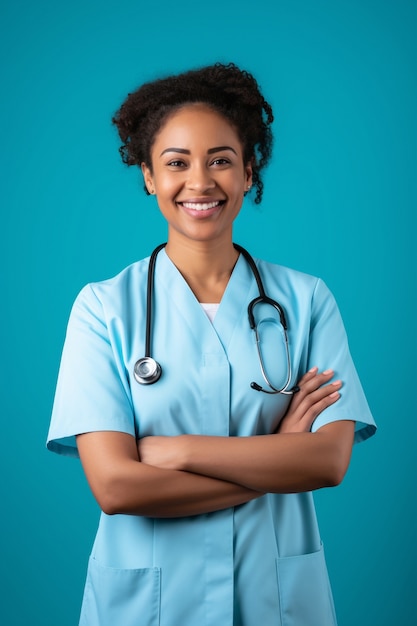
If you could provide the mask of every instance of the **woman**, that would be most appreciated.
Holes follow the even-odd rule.
[[[90,560],[80,623],[91,626],[122,625],[201,626],[334,625],[336,621],[311,491],[340,483],[348,467],[353,442],[372,435],[375,427],[350,357],[343,325],[334,300],[321,280],[257,259],[255,269],[246,252],[232,243],[232,228],[246,194],[256,188],[255,202],[262,200],[262,170],[270,158],[272,112],[253,77],[235,66],[218,64],[146,84],[130,95],[113,119],[123,143],[120,151],[126,164],[141,166],[147,193],[155,196],[168,226],[167,244],[149,258],[133,264],[113,279],[84,287],[73,306],[62,359],[48,443],[50,450],[80,457],[90,486],[103,512]],[[248,320],[248,304],[255,300],[251,312],[260,344]]]

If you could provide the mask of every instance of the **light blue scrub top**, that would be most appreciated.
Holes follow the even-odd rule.
[[[250,436],[274,432],[287,407],[291,396],[262,394],[250,388],[252,380],[263,385],[253,332],[248,323],[247,304],[258,295],[256,281],[244,258],[240,256],[212,324],[164,249],[158,255],[155,274],[152,355],[161,363],[163,375],[155,385],[138,385],[132,376],[135,361],[144,354],[148,258],[132,265],[110,280],[86,286],[77,297],[71,314],[60,369],[48,441],[49,450],[78,457],[75,435],[93,431],[121,431],[134,436],[196,434],[223,436]],[[89,563],[80,624],[86,626],[333,626],[337,622],[311,493],[292,494],[267,494],[246,504],[214,513],[174,519],[102,514]],[[375,432],[375,426],[349,353],[344,327],[334,299],[322,280],[276,265],[256,260],[267,294],[283,306],[288,319],[293,385],[310,367],[331,368],[344,383],[340,400],[317,417],[312,430],[336,420],[356,420],[355,441],[365,440]],[[286,375],[282,332],[273,308],[262,305],[255,310],[260,329],[266,368],[273,384],[282,384]]]

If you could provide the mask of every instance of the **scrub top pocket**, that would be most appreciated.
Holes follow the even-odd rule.
[[[279,587],[281,619],[282,626],[337,626],[336,618],[329,580],[322,546],[318,552],[290,557],[276,559]]]
[[[90,557],[79,626],[113,626],[117,625],[130,626],[160,626],[160,585],[161,573],[159,568],[127,569],[120,569],[105,567],[99,564],[94,558]]]

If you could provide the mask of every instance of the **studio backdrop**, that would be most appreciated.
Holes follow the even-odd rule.
[[[341,486],[315,494],[340,626],[410,626],[417,623],[416,600],[416,299],[416,75],[416,2],[409,0],[309,0],[211,3],[131,0],[3,1],[0,9],[1,85],[1,308],[1,402],[2,444],[1,621],[8,626],[74,626],[77,622],[87,562],[100,512],[86,484],[79,462],[47,453],[45,443],[63,340],[72,302],[85,283],[111,277],[130,263],[148,255],[167,234],[154,199],[144,196],[139,170],[122,166],[111,117],[127,93],[148,79],[215,62],[233,62],[255,74],[274,109],[275,154],[266,174],[264,200],[259,208],[247,199],[235,227],[235,240],[259,257],[322,277],[336,296],[347,329],[352,353],[379,430],[373,439],[354,448],[350,470]]]

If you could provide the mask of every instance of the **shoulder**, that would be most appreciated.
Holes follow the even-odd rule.
[[[256,259],[256,264],[260,272],[263,279],[271,283],[277,282],[283,288],[301,290],[310,292],[314,292],[320,282],[322,282],[320,278],[282,265],[273,263],[260,259]]]
[[[149,261],[148,257],[131,264],[112,277],[101,281],[91,282],[85,285],[77,296],[77,300],[87,299],[92,300],[96,299],[100,300],[117,296],[131,290],[141,284],[144,278],[146,281]]]
[[[138,285],[142,279],[147,277],[149,261],[149,257],[148,257],[131,264],[114,276],[108,279],[102,281],[89,283],[88,287],[98,296],[103,295],[103,296],[112,294],[113,295]]]
[[[321,315],[324,310],[328,308],[335,311],[337,307],[334,296],[324,281],[319,277],[284,266],[259,259],[256,259],[256,264],[267,289],[271,294],[275,293],[281,297],[287,298],[293,306],[297,305],[302,307],[304,311],[309,311],[313,319],[316,314]]]
[[[114,276],[105,280],[88,283],[81,289],[76,298],[72,307],[71,318],[82,317],[101,319],[110,317],[114,314],[118,315],[122,311],[134,303],[136,304],[145,297],[149,257],[147,257],[128,266]]]

